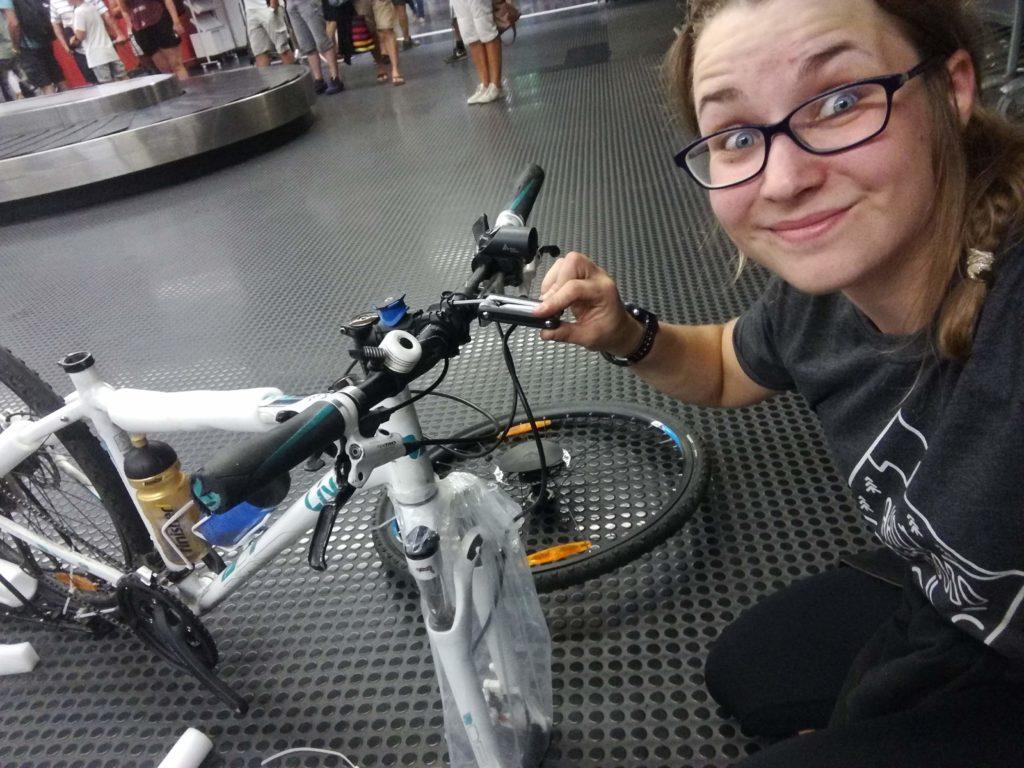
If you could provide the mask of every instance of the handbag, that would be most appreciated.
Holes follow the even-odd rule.
[[[513,29],[513,42],[515,41],[517,33],[516,24],[521,16],[520,10],[509,0],[492,0],[492,8],[495,25],[500,36],[509,29]]]

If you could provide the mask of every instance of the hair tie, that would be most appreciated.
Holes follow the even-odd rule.
[[[981,282],[988,282],[991,277],[991,273],[995,258],[992,252],[973,248],[969,248],[968,253],[966,271],[969,279]]]

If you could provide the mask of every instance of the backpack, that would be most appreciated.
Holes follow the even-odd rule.
[[[23,34],[35,43],[44,44],[54,39],[55,35],[51,25],[48,4],[44,5],[43,0],[13,0],[14,9],[19,21]]]

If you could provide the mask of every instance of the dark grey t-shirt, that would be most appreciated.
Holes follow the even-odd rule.
[[[982,310],[971,358],[965,366],[933,358],[922,336],[892,337],[880,333],[843,295],[809,296],[776,279],[737,323],[733,341],[743,370],[763,387],[801,392],[820,419],[833,456],[851,486],[866,523],[881,542],[910,561],[914,581],[933,606],[958,627],[1011,659],[1024,660],[1024,248],[1005,254],[998,278]]]

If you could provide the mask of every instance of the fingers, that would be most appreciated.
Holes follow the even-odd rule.
[[[583,305],[597,306],[605,303],[607,293],[603,284],[597,280],[576,278],[568,281],[551,291],[542,303],[536,308],[535,315],[544,316],[556,314],[568,308]]]
[[[542,298],[553,289],[558,288],[562,283],[574,278],[584,278],[597,268],[589,258],[579,252],[572,252],[556,260],[546,274],[541,286],[541,294]]]

